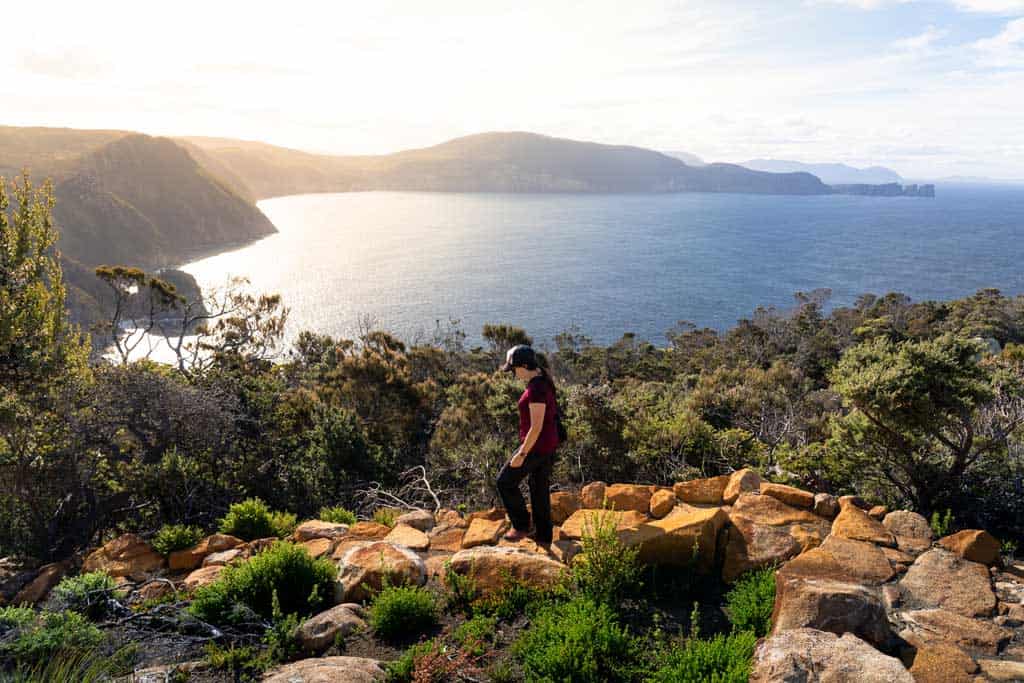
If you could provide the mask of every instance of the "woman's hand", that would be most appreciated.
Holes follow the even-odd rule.
[[[525,460],[525,456],[522,452],[517,450],[510,461],[509,466],[513,468],[517,468],[521,466]]]

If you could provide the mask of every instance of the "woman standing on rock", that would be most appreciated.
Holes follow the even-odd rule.
[[[520,446],[509,462],[502,467],[497,479],[497,488],[513,528],[504,537],[511,541],[517,541],[527,537],[530,519],[519,485],[528,476],[534,530],[533,539],[539,544],[549,544],[552,539],[552,527],[549,488],[554,455],[559,442],[559,432],[556,421],[557,407],[554,382],[547,370],[539,365],[534,350],[526,345],[517,345],[508,350],[505,363],[499,369],[515,373],[516,378],[528,383],[518,402]]]

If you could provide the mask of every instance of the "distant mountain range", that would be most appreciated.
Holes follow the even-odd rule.
[[[78,321],[96,321],[108,293],[91,272],[99,264],[123,264],[151,270],[187,261],[199,253],[251,241],[275,232],[273,224],[255,207],[256,200],[289,194],[378,190],[461,192],[723,192],[810,195],[837,193],[893,194],[892,187],[883,191],[857,183],[834,188],[809,171],[819,166],[805,165],[779,173],[723,163],[704,164],[698,157],[682,152],[667,154],[637,147],[582,142],[523,132],[496,132],[465,136],[435,146],[383,155],[345,156],[320,155],[256,142],[204,137],[158,138],[127,131],[0,127],[0,176],[13,177],[27,167],[36,181],[52,177],[57,201],[55,214],[70,292],[70,308]],[[186,274],[174,274],[183,287],[194,287]]]
[[[756,159],[739,164],[753,170],[776,173],[806,172],[815,175],[825,183],[831,185],[876,184],[903,183],[903,178],[893,170],[880,166],[874,166],[866,168],[856,168],[840,163],[805,163],[794,161],[770,159]]]
[[[766,173],[754,171],[732,164],[709,164],[695,168],[671,156],[643,148],[583,142],[522,132],[498,132],[465,136],[435,146],[376,156],[320,156],[258,143],[206,138],[181,138],[182,143],[199,149],[207,161],[242,183],[239,190],[260,198],[304,192],[374,190],[485,192],[735,192],[781,194],[827,194],[831,190],[817,178],[807,173]]]

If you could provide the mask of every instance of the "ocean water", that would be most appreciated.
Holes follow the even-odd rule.
[[[437,320],[458,319],[469,343],[478,343],[484,322],[520,325],[540,343],[573,326],[599,343],[611,343],[627,331],[662,346],[665,332],[681,319],[724,331],[759,306],[791,307],[794,293],[824,287],[833,290],[828,307],[852,304],[859,294],[901,291],[916,300],[958,298],[991,286],[1009,295],[1024,293],[1024,187],[939,186],[936,199],[835,196],[808,197],[722,194],[620,195],[371,192],[290,196],[258,203],[280,232],[253,244],[183,265],[205,287],[221,285],[229,275],[246,276],[258,291],[280,293],[291,310],[288,335],[306,329],[353,338],[365,318],[409,341],[432,331]]]

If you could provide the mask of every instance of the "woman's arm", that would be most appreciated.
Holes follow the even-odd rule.
[[[543,421],[546,409],[546,403],[533,403],[529,403],[530,421],[530,426],[523,442],[513,458],[513,466],[517,467],[521,465],[522,461],[531,450],[539,437],[543,427]]]

